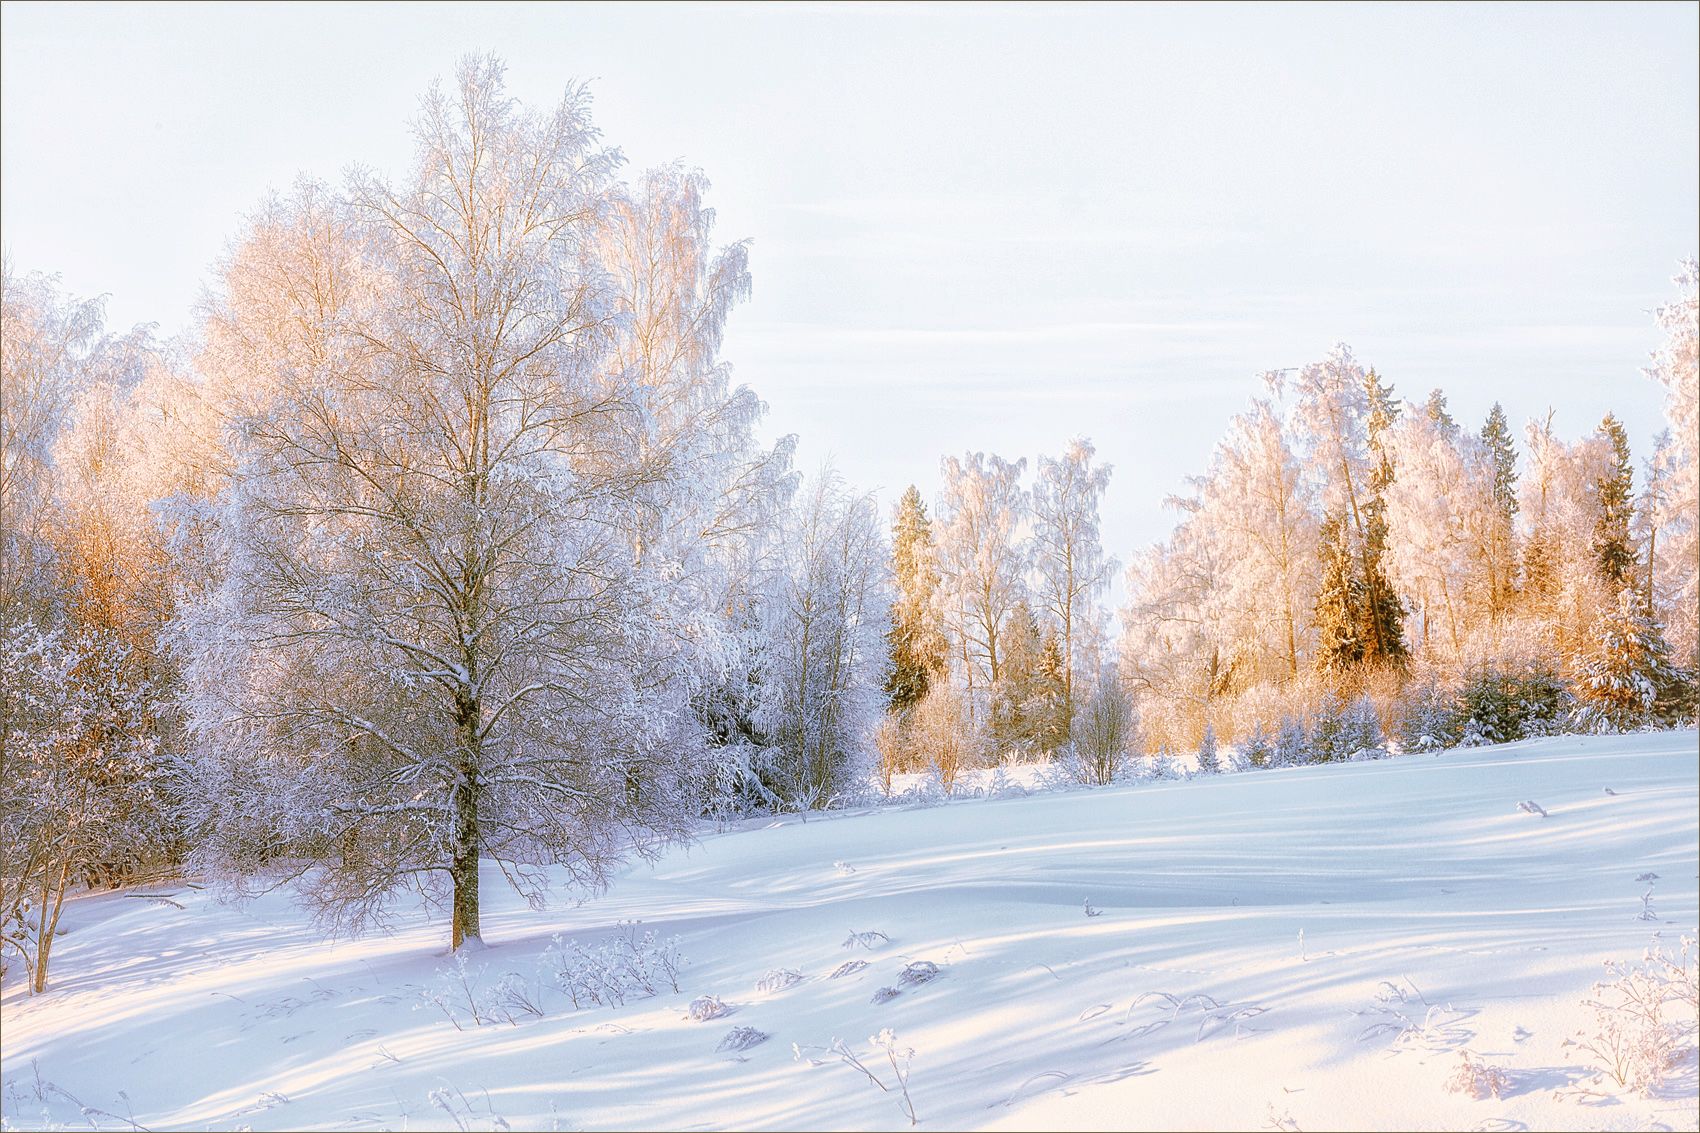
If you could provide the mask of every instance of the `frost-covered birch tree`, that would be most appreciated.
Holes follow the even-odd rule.
[[[962,459],[947,456],[941,464],[943,501],[938,532],[939,596],[947,631],[952,640],[952,661],[966,686],[971,711],[989,701],[1000,679],[1000,637],[1005,620],[1025,596],[1025,559],[1022,532],[1029,506],[1028,493],[1020,486],[1026,459],[1009,460],[976,452]]]
[[[1665,411],[1670,430],[1670,445],[1659,454],[1663,500],[1657,525],[1657,557],[1650,552],[1653,590],[1666,621],[1672,650],[1680,665],[1700,670],[1700,518],[1700,269],[1693,258],[1684,259],[1675,278],[1677,298],[1657,311],[1658,323],[1666,338],[1645,373],[1666,388]]]
[[[1341,537],[1336,546],[1322,548],[1340,559],[1339,566],[1362,597],[1349,607],[1318,609],[1317,618],[1361,642],[1361,656],[1354,659],[1372,667],[1401,664],[1405,653],[1399,606],[1384,573],[1385,530],[1381,517],[1383,489],[1392,481],[1392,469],[1380,440],[1391,421],[1389,393],[1373,370],[1365,371],[1345,344],[1338,344],[1322,361],[1302,367],[1291,379],[1283,371],[1268,375],[1269,386],[1280,396],[1290,388],[1294,396],[1292,423],[1313,474],[1321,485],[1325,516],[1338,517]],[[1320,654],[1317,661],[1332,670],[1339,669],[1344,659]],[[1323,642],[1335,635],[1326,627],[1320,635]]]
[[[1420,637],[1425,649],[1444,642],[1452,661],[1459,661],[1476,626],[1488,622],[1492,610],[1498,510],[1495,500],[1492,457],[1479,439],[1414,405],[1408,405],[1390,431],[1388,443],[1400,473],[1386,491],[1390,549],[1389,578],[1410,599],[1421,617]],[[1438,626],[1440,640],[1431,639]]]
[[[717,250],[711,240],[715,212],[706,206],[707,180],[699,173],[671,165],[647,173],[635,188],[613,187],[601,231],[599,259],[615,288],[611,347],[607,365],[641,411],[621,415],[622,444],[631,455],[639,480],[630,536],[638,563],[663,582],[652,594],[676,629],[677,659],[691,686],[694,719],[684,719],[672,742],[683,749],[708,745],[710,807],[723,808],[751,787],[761,748],[754,717],[759,697],[761,599],[777,570],[781,525],[798,477],[790,468],[796,437],[784,436],[769,448],[757,444],[753,432],[766,407],[748,387],[733,384],[731,368],[719,355],[726,319],[750,288],[747,243],[738,242]]]
[[[1555,434],[1550,414],[1540,422],[1530,422],[1526,430],[1527,467],[1520,486],[1520,513],[1525,524],[1522,605],[1554,649],[1567,654],[1579,649],[1595,617],[1614,597],[1603,585],[1591,543],[1601,515],[1596,485],[1610,474],[1612,456],[1608,445],[1597,434],[1567,444]]]
[[[873,497],[851,495],[836,475],[827,469],[817,476],[803,496],[787,528],[783,546],[783,567],[768,606],[766,657],[762,666],[763,704],[757,719],[773,747],[767,776],[772,792],[784,805],[802,811],[821,807],[868,775],[873,751],[873,733],[885,707],[884,685],[888,664],[884,636],[889,604],[887,554]]]
[[[643,244],[656,224],[634,220],[658,195],[626,196],[612,185],[618,154],[602,146],[578,87],[547,113],[524,110],[505,95],[499,62],[468,58],[450,89],[432,88],[416,123],[416,166],[399,184],[358,172],[343,192],[309,184],[263,208],[233,252],[208,316],[202,365],[225,390],[233,476],[222,497],[226,581],[184,625],[202,760],[204,859],[222,869],[304,877],[303,891],[334,924],[357,928],[381,915],[388,897],[408,885],[448,904],[453,947],[481,937],[479,859],[492,860],[527,898],[541,899],[547,866],[594,887],[623,853],[681,833],[695,797],[685,784],[689,695],[669,578],[681,568],[645,551],[669,526],[668,500],[715,455],[692,449],[687,425],[658,421],[658,403],[691,397],[711,362],[724,297],[740,291],[738,256],[710,270],[705,291],[640,296],[628,271],[644,252],[609,263],[608,241]],[[671,274],[663,288],[702,286],[690,271]],[[750,411],[721,402],[733,431]]]
[[[1098,673],[1104,613],[1098,603],[1119,564],[1104,554],[1099,535],[1099,505],[1112,473],[1109,465],[1093,466],[1094,447],[1085,437],[1072,440],[1060,458],[1040,457],[1030,500],[1033,518],[1030,557],[1037,582],[1035,600],[1058,633],[1062,664],[1063,700],[1061,718],[1065,729],[1072,728],[1077,677]]]
[[[1279,680],[1295,679],[1310,651],[1308,613],[1315,601],[1315,577],[1312,565],[1317,533],[1310,489],[1271,403],[1258,399],[1249,411],[1234,419],[1200,488],[1200,524],[1218,544],[1219,584],[1224,617],[1236,627],[1231,634],[1236,650],[1245,651],[1247,671]]]
[[[167,701],[173,674],[160,649],[160,632],[168,615],[172,583],[161,538],[148,509],[147,453],[139,435],[135,390],[158,355],[149,327],[114,336],[103,332],[99,306],[63,297],[51,277],[13,278],[6,270],[0,400],[5,533],[0,608],[0,948],[26,964],[32,993],[45,990],[60,911],[71,888],[133,877],[144,867],[173,863],[180,849],[161,748],[173,731]]]
[[[0,267],[0,423],[0,577],[0,618],[21,618],[51,601],[47,528],[52,518],[53,454],[56,441],[72,415],[75,400],[88,381],[87,362],[98,349],[103,329],[103,307],[98,300],[80,301],[61,295],[56,278],[39,274],[17,275],[8,256]]]

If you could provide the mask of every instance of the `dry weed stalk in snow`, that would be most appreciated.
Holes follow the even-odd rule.
[[[859,947],[870,950],[889,944],[889,936],[880,930],[857,931],[852,930],[841,946],[847,949]]]
[[[884,1028],[867,1041],[884,1052],[892,1069],[893,1081],[901,1096],[901,1105],[912,1126],[919,1123],[907,1086],[911,1065],[915,1052],[911,1047],[899,1047],[892,1028]],[[893,1089],[861,1061],[860,1057],[839,1038],[834,1037],[827,1047],[793,1045],[793,1057],[795,1061],[806,1061],[812,1066],[825,1065],[825,1056],[836,1056],[843,1064],[861,1072],[874,1086],[889,1094]]]
[[[1140,994],[1129,1006],[1118,1026],[1126,1026],[1132,1021],[1135,1010],[1148,1003],[1165,1003],[1169,1009],[1168,1017],[1148,1021],[1115,1038],[1137,1037],[1152,1033],[1180,1020],[1184,1013],[1198,1011],[1199,1023],[1193,1042],[1198,1042],[1233,1025],[1236,1039],[1257,1030],[1243,1026],[1245,1020],[1264,1014],[1267,1009],[1261,1005],[1224,1003],[1205,993],[1195,993],[1179,997],[1166,992],[1153,991]],[[1082,1013],[1081,1019],[1094,1018],[1103,1012],[1089,1009],[1091,1014]]]
[[[30,1087],[36,1102],[41,1105],[41,1128],[57,1129],[66,1128],[53,1119],[48,1106],[51,1099],[60,1098],[76,1107],[81,1117],[88,1122],[91,1129],[101,1128],[95,1118],[107,1118],[123,1124],[136,1133],[149,1133],[148,1128],[136,1122],[132,1103],[126,1091],[120,1089],[115,1096],[124,1103],[127,1113],[122,1116],[99,1108],[87,1105],[58,1085],[42,1076],[38,1060],[32,1057],[30,1063],[33,1080]],[[22,1094],[15,1079],[7,1084],[5,1091],[16,1112],[22,1112]],[[8,1117],[1,1127],[8,1129],[17,1128]]]
[[[772,992],[785,989],[803,981],[804,977],[800,970],[788,968],[774,968],[767,971],[758,980],[755,985],[756,992]]]

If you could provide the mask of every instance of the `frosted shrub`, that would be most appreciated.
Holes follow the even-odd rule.
[[[540,986],[511,971],[503,975],[493,989],[492,1001],[494,1008],[510,1022],[517,1023],[520,1016],[542,1017],[545,1013],[542,1006],[542,990]]]
[[[1346,715],[1346,707],[1336,698],[1329,695],[1318,708],[1313,718],[1309,745],[1309,762],[1328,763],[1348,758],[1351,750],[1348,746]]]
[[[489,986],[485,984],[486,968],[471,969],[464,954],[457,953],[452,966],[438,970],[431,983],[418,990],[419,1005],[439,1010],[457,1030],[500,1023],[518,1025],[523,1017],[539,1018],[545,1015],[542,986],[516,973],[506,973]]]
[[[663,987],[678,992],[678,969],[685,963],[679,952],[679,937],[659,939],[651,929],[638,934],[636,923],[625,923],[618,934],[592,947],[555,935],[542,955],[542,964],[560,990],[568,996],[576,1009],[588,1006],[622,1006],[628,999],[655,996]]]
[[[935,963],[925,960],[919,960],[908,964],[900,974],[899,979],[900,986],[914,986],[934,980],[941,974],[939,967]]]
[[[1090,785],[1107,785],[1113,781],[1127,758],[1137,751],[1137,719],[1132,702],[1113,675],[1106,674],[1098,683],[1080,716],[1065,767],[1071,778]]]
[[[1615,604],[1601,613],[1591,630],[1591,643],[1573,659],[1579,707],[1574,719],[1586,731],[1626,731],[1651,725],[1668,727],[1694,711],[1695,677],[1674,664],[1660,624],[1634,588],[1628,586],[1618,594]]]
[[[1700,1008],[1697,1004],[1697,975],[1695,939],[1684,936],[1679,954],[1673,958],[1656,946],[1647,951],[1638,967],[1606,961],[1607,979],[1594,984],[1590,996],[1582,1004],[1594,1011],[1594,1023],[1565,1042],[1619,1086],[1647,1093],[1662,1085],[1670,1073],[1690,1056],[1700,1029]]]
[[[710,995],[705,995],[692,1000],[688,1007],[688,1013],[690,1018],[695,1021],[707,1021],[728,1014],[730,1009],[718,996]]]
[[[738,1052],[748,1049],[765,1041],[771,1036],[767,1033],[751,1026],[737,1026],[727,1033],[716,1046],[717,1052]]]
[[[1148,762],[1144,769],[1145,776],[1155,781],[1171,781],[1183,778],[1184,774],[1179,762],[1165,749],[1160,749]]]
[[[770,992],[782,990],[802,981],[804,977],[799,970],[787,968],[770,969],[756,982],[755,989],[759,992]]]
[[[902,721],[895,714],[881,717],[872,734],[874,746],[879,756],[878,775],[881,791],[888,798],[891,793],[892,776],[899,770],[907,767],[909,760],[909,744]]]
[[[512,1127],[507,1120],[494,1110],[488,1090],[483,1091],[483,1113],[479,1112],[461,1089],[445,1083],[445,1086],[426,1091],[426,1100],[430,1106],[441,1111],[450,1119],[457,1130],[466,1131],[486,1124],[490,1130],[507,1130]],[[404,1129],[407,1115],[404,1108]]]
[[[1509,1089],[1509,1080],[1504,1070],[1499,1067],[1482,1061],[1467,1050],[1460,1050],[1460,1062],[1444,1086],[1448,1092],[1465,1094],[1477,1100],[1484,1100],[1490,1097],[1500,1099]]]
[[[463,1030],[463,1019],[475,1027],[496,1021],[496,1014],[487,1001],[490,997],[481,990],[482,967],[475,973],[470,969],[464,953],[456,953],[452,967],[439,970],[430,984],[420,990],[420,1005],[433,1007],[442,1012],[457,1030]]]
[[[915,762],[931,770],[946,797],[952,791],[959,773],[979,764],[984,741],[977,726],[971,722],[961,693],[947,682],[940,682],[914,708],[909,719],[910,740]]]

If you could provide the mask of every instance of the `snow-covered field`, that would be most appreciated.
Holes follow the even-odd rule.
[[[909,1121],[891,1060],[871,1039],[889,1027],[897,1048],[913,1048],[907,1091],[922,1128],[1391,1129],[1696,1128],[1694,1055],[1651,1097],[1599,1084],[1563,1041],[1594,1018],[1581,1004],[1606,959],[1634,962],[1656,938],[1672,952],[1697,923],[1697,755],[1693,731],[1628,737],[1553,739],[1429,756],[757,824],[630,867],[602,898],[535,913],[487,877],[484,950],[468,960],[474,999],[517,1020],[475,1024],[455,983],[443,924],[404,914],[392,934],[326,944],[284,894],[231,906],[185,884],[81,898],[67,909],[50,993],[32,1000],[10,980],[3,1002],[3,1117],[13,1127],[183,1128],[905,1128]],[[550,984],[540,992],[542,1016],[495,1006],[498,978],[515,972],[535,999],[552,933],[594,948],[630,919],[680,942],[679,990],[578,1010]],[[1500,1098],[1446,1090],[1464,1051],[1505,1073]],[[771,1036],[742,1052],[715,1049],[739,1025]],[[688,1005],[712,994],[731,1012],[697,1022]],[[899,974],[921,960],[938,966],[936,978],[904,985]],[[829,1049],[836,1037],[886,1089]],[[795,969],[801,981],[776,987],[770,969]]]

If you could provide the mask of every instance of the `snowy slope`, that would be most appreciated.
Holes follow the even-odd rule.
[[[443,926],[407,912],[392,934],[326,945],[284,894],[233,907],[180,884],[168,903],[128,893],[80,898],[66,911],[51,993],[32,1000],[10,982],[0,1005],[4,1117],[10,1125],[128,1128],[208,1128],[907,1128],[892,1066],[869,1039],[884,1027],[914,1053],[908,1089],[923,1128],[1696,1128],[1694,1057],[1656,1096],[1574,1090],[1592,1076],[1560,1043],[1592,1018],[1579,1004],[1607,958],[1634,962],[1655,937],[1672,946],[1697,924],[1697,756],[1695,733],[1556,739],[1427,756],[812,819],[717,835],[626,871],[606,895],[578,906],[533,913],[488,877],[485,949],[468,963],[485,995],[509,971],[533,980],[553,932],[591,944],[627,918],[682,940],[680,991],[576,1012],[559,992],[545,991],[544,1017],[460,1029],[420,994],[450,971]],[[1479,1100],[1444,1089],[1464,1048],[1509,1074],[1504,1098]],[[873,994],[921,959],[939,965],[940,976],[876,1005]],[[742,1053],[717,1053],[715,1044],[739,1024],[772,1036]],[[721,1019],[692,1021],[687,1004],[712,993],[734,1009]],[[823,1048],[840,1037],[891,1092]],[[757,991],[764,973],[784,966],[804,975],[794,986]],[[843,946],[852,930],[887,934],[874,950]],[[828,974],[855,957],[869,966],[834,980]],[[1654,920],[1641,919],[1650,871]]]

